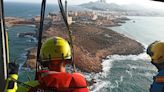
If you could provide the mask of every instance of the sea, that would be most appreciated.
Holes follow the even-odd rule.
[[[148,45],[155,41],[164,41],[164,17],[157,17],[139,16],[126,16],[132,20],[128,21],[121,26],[113,27],[109,27],[109,29],[113,29],[112,30],[122,34],[141,43],[145,48],[145,52],[138,55],[115,55],[107,56],[107,58],[103,60],[102,67],[103,65],[103,72],[99,74],[96,74],[92,77],[96,79],[99,79],[98,82],[91,87],[91,92],[149,92],[150,85],[151,85],[153,81],[153,75],[154,77],[157,73],[157,69],[150,63],[151,59],[150,58],[146,53],[146,49]]]
[[[11,27],[8,28],[6,27],[9,37],[9,44],[10,62],[15,62],[19,64],[20,65],[19,72],[19,81],[25,82],[24,81],[34,80],[35,75],[35,71],[30,69],[28,68],[30,67],[23,67],[24,63],[26,62],[27,54],[29,49],[36,46],[37,44],[37,39],[34,37],[30,36],[26,36],[22,38],[22,36],[20,39],[19,35],[20,33],[31,32],[35,32],[36,28],[35,25],[20,25]],[[16,17],[21,18],[30,19],[35,16],[39,16],[40,14],[41,8],[41,4],[25,3],[6,2],[5,2],[4,3],[4,15],[7,17]],[[46,6],[46,14],[47,16],[49,12],[59,12],[59,9],[57,5],[52,5],[50,4]]]
[[[153,81],[153,75],[154,77],[157,73],[157,69],[150,63],[150,58],[145,52],[146,50],[147,49],[142,53],[138,55],[111,55],[102,60],[103,72],[97,73],[84,73],[85,76],[87,80],[95,79],[96,83],[92,85],[89,89],[90,89],[90,92],[149,92],[150,85],[151,85]],[[164,41],[164,17],[159,17],[137,16],[126,16],[132,20],[130,20],[123,24],[120,24],[123,26],[112,27],[108,27],[108,28],[113,30],[139,42],[140,42],[146,49],[149,44],[157,40],[159,40]],[[25,82],[23,81],[33,80],[35,76],[35,71],[27,67],[23,67],[24,62],[25,63],[27,56],[26,57],[27,51],[27,50],[37,45],[37,40],[33,37],[28,37],[20,38],[19,39],[18,34],[24,32],[35,32],[35,25],[18,25],[20,26],[15,26],[7,28],[7,29],[9,36],[10,61],[18,63],[20,65],[19,74],[19,81]],[[5,2],[5,16],[8,16],[24,18],[29,19],[40,14],[40,4],[22,3]],[[50,12],[59,12],[57,5],[50,4],[46,6],[46,15]]]

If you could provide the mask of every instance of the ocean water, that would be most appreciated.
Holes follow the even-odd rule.
[[[33,18],[31,17],[36,16],[40,15],[41,7],[41,2],[40,4],[28,3],[21,3],[9,2],[5,2],[4,6],[5,12],[5,16],[11,16],[16,17],[25,18],[29,19],[27,18]],[[46,4],[46,9],[45,13],[48,14],[50,12],[59,12],[59,10],[58,5],[52,4],[53,5],[49,4],[47,6]]]
[[[109,56],[105,59],[104,59],[102,64],[103,68],[103,72],[95,74],[96,73],[84,73],[87,79],[92,79],[90,78],[96,79],[97,83],[90,87],[90,91],[93,92],[148,92],[153,77],[157,72],[156,68],[149,62],[150,60],[146,54],[147,53],[142,53],[139,55],[131,55],[125,56],[115,55]],[[129,18],[133,19],[129,21],[121,26],[117,27],[114,27],[110,28],[117,32],[121,33],[131,38],[136,40],[141,43],[145,46],[145,48],[152,42],[156,40],[164,40],[164,36],[162,36],[164,33],[163,28],[164,30],[164,17],[140,17],[136,16],[134,17],[129,17]],[[37,42],[30,40],[34,38],[29,37],[23,38],[19,38],[18,39],[17,34],[23,32],[34,32],[35,28],[35,26],[19,25],[21,26],[16,26],[9,28],[8,29],[9,36],[10,58],[11,61],[15,61],[14,60],[21,65],[25,62],[26,58],[27,49],[32,47],[36,45],[36,43]],[[10,3],[5,3],[5,15],[8,16],[13,16],[17,17],[30,18],[33,16],[39,15],[40,13],[40,5],[38,4],[30,4]],[[19,73],[20,77],[19,78],[20,81],[24,81],[28,80],[27,75],[28,74],[32,74],[30,75],[33,80],[34,76],[34,71],[29,69],[30,68],[25,68],[21,67]],[[50,11],[57,11],[57,7],[56,9],[54,5],[47,5],[48,9],[47,13]]]
[[[19,64],[20,65],[19,74],[19,80],[22,81],[28,81],[29,79],[34,79],[35,73],[35,71],[34,70],[30,70],[27,66],[27,68],[22,67],[26,60],[27,56],[26,56],[28,48],[29,49],[37,45],[36,39],[33,37],[28,36],[24,38],[19,38],[18,35],[19,33],[28,32],[35,32],[35,26],[33,25],[18,25],[20,26],[15,26],[8,28],[7,29],[9,36],[9,41],[10,57],[10,61],[13,62],[13,61]],[[9,2],[5,2],[4,5],[4,12],[6,17],[18,17],[20,18],[31,19],[32,17],[40,15],[41,7],[41,3],[37,4],[29,3],[21,3]],[[47,16],[49,12],[59,12],[59,10],[58,5],[54,4],[46,4],[46,9],[45,13]],[[77,11],[78,10],[82,8],[78,8],[75,6],[73,7],[68,7],[70,8]],[[86,10],[85,8],[84,10]],[[30,78],[29,77],[30,75]]]
[[[146,53],[145,52],[138,55],[129,55],[125,56],[121,55],[112,55],[107,57],[107,59],[103,60],[102,67],[103,65],[103,72],[99,74],[95,74],[93,78],[97,79],[98,80],[96,84],[94,84],[91,88],[91,92],[149,92],[150,85],[153,81],[153,75],[154,77],[157,73],[157,69],[150,63],[150,59]],[[129,17],[131,20],[126,23],[121,26],[117,27],[110,27],[110,29],[125,35],[131,38],[136,40],[141,43],[147,48],[148,45],[153,42],[157,40],[159,40],[164,41],[164,35],[163,37],[164,31],[164,17],[143,17],[135,16],[133,17]]]
[[[124,26],[116,27],[112,27],[111,29],[115,30],[115,31],[123,34],[127,36],[140,42],[146,46],[153,42],[157,40],[164,40],[164,35],[163,37],[164,29],[164,17],[140,17],[135,16],[131,17],[128,17],[133,20],[127,21],[128,22],[122,25]]]
[[[10,56],[12,58],[10,58],[11,60],[18,59],[20,58],[18,57],[21,57],[20,53],[24,53],[26,52],[24,51],[28,50],[26,49],[32,47],[36,45],[36,42],[32,40],[34,39],[29,37],[20,38],[18,37],[19,33],[30,32],[34,32],[35,28],[34,26],[29,26],[23,25],[21,26],[15,26],[8,28],[9,39],[9,43],[10,49],[9,47],[10,52]],[[19,53],[17,53],[18,51]]]
[[[35,40],[37,38],[32,37],[28,37],[20,38],[18,37],[19,33],[30,32],[34,32],[35,30],[35,26],[29,25],[22,25],[18,26],[15,26],[8,28],[9,42],[9,43],[10,62],[15,62],[19,64],[20,66],[20,70],[19,68],[20,72],[19,70],[20,78],[18,78],[22,81],[26,81],[27,79],[28,78],[23,75],[27,74],[28,71],[29,73],[29,70],[26,70],[28,69],[21,66],[25,63],[27,56],[26,57],[27,51],[28,49],[35,46],[37,44]],[[30,74],[31,73],[34,73],[32,72],[30,70]],[[33,76],[32,78],[34,78]]]
[[[35,73],[35,71],[28,68],[26,68],[22,67],[26,60],[27,56],[27,50],[37,45],[36,38],[28,36],[24,37],[25,38],[20,38],[18,37],[19,33],[30,32],[35,32],[35,25],[18,25],[20,26],[15,26],[7,28],[8,36],[9,34],[9,40],[10,58],[10,62],[15,62],[19,64],[20,65],[19,74],[19,80],[21,81],[25,81],[29,80],[28,76],[30,76],[30,79],[34,79]],[[16,17],[29,19],[40,14],[40,5],[38,4],[29,4],[17,3],[5,2],[4,6],[5,12],[5,16],[10,17]],[[50,11],[54,10],[57,8],[50,8],[50,7],[53,7],[49,5],[47,9]],[[50,10],[48,9],[49,8],[52,9]],[[48,11],[45,13],[47,14]]]

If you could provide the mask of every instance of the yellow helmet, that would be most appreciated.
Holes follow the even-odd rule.
[[[163,63],[164,63],[164,42],[156,41],[155,42],[149,45],[147,49],[147,53],[151,58],[153,63],[158,63],[156,64]]]
[[[68,42],[64,39],[60,37],[54,37],[47,39],[42,45],[40,53],[40,57],[43,63],[44,60],[49,60],[47,59],[52,60],[58,60],[67,59],[71,59],[71,49]]]

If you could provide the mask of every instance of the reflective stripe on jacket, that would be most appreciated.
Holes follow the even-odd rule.
[[[11,74],[7,80],[5,91],[6,92],[16,92],[18,88],[17,83],[13,80],[17,80],[18,79],[18,75],[16,74]]]

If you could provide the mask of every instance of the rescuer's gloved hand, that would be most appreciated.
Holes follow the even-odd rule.
[[[12,62],[10,63],[9,64],[9,74],[18,74],[19,66],[19,65],[13,62]]]
[[[18,86],[17,87],[17,82],[16,82],[18,79],[18,75],[19,65],[13,62],[12,62],[8,64],[9,70],[8,68],[9,75],[7,79],[6,84],[5,92],[17,92]]]

